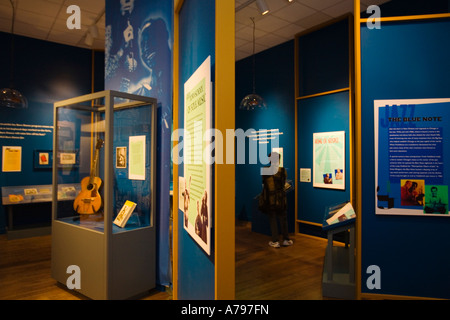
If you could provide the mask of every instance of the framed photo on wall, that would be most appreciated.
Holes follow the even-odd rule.
[[[120,168],[123,169],[127,167],[127,147],[116,147],[116,168]]]
[[[52,168],[53,158],[53,151],[51,150],[34,150],[34,169],[50,169]]]
[[[345,190],[345,131],[336,131],[334,132],[329,132],[313,133],[313,187]]]
[[[79,150],[69,150],[71,151],[59,152],[57,154],[57,162],[58,168],[70,169],[74,169],[79,167],[80,163],[79,154]]]
[[[22,170],[22,147],[20,146],[3,146],[2,149],[2,172],[21,172]]]

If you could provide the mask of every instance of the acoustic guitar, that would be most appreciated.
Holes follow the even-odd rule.
[[[99,177],[95,175],[98,160],[99,156],[99,151],[102,147],[104,143],[103,139],[98,139],[95,150],[95,154],[93,162],[91,166],[90,176],[82,179],[81,184],[81,190],[80,192],[74,201],[73,206],[74,210],[79,214],[94,214],[98,212],[102,206],[102,199],[99,191],[102,181]]]

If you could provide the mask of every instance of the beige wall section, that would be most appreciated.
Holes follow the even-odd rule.
[[[215,171],[215,285],[215,299],[235,299],[235,164],[215,164]],[[235,5],[234,1],[216,0],[216,48],[215,103],[215,128],[221,131],[224,137],[227,129],[235,130]]]
[[[178,152],[173,152],[173,199],[172,216],[173,220],[172,227],[172,248],[173,264],[172,271],[173,299],[178,300],[178,233],[179,235],[178,220],[178,167],[177,162]],[[173,57],[173,130],[179,128],[179,109],[178,111],[179,103],[179,81],[178,77],[179,73],[179,14],[183,1],[184,0],[174,0],[174,34]],[[174,141],[173,145],[174,149],[178,142]]]
[[[234,164],[215,164],[215,171],[215,259],[215,300],[231,300],[235,298],[235,168]],[[215,128],[225,136],[227,129],[235,130],[235,27],[235,5],[233,1],[216,0],[216,26],[215,89]],[[178,61],[179,57],[179,47],[178,42],[179,38],[179,13],[184,0],[174,0],[174,16],[173,81],[174,99],[173,104],[174,130],[178,128],[178,112],[179,100],[178,91],[180,86],[178,77],[179,69]],[[178,230],[178,166],[174,164],[173,199],[173,299],[178,299],[178,234],[181,230]],[[172,155],[176,157],[176,151]]]
[[[354,208],[357,213],[356,224],[356,266],[355,273],[356,299],[361,299],[361,230],[362,208],[361,200],[362,196],[361,192],[362,188],[361,155],[361,50],[360,27],[360,15],[355,13],[354,18],[354,66],[355,74],[354,79],[355,93],[354,106],[355,114],[354,112],[355,120],[354,125],[355,139],[354,143],[355,161],[354,171],[355,177],[355,203]],[[360,0],[354,0],[354,12],[356,13],[360,12]]]

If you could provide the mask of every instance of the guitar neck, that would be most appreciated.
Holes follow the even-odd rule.
[[[96,150],[94,160],[91,166],[90,178],[89,183],[91,183],[92,184],[94,179],[96,175],[96,170],[98,158],[98,150]]]
[[[99,150],[101,146],[98,142],[96,148],[93,163],[92,162],[91,169],[89,183],[92,184],[94,180],[94,179],[97,175],[96,174],[97,165],[99,157]]]

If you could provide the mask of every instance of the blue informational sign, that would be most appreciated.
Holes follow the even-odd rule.
[[[450,156],[450,145],[444,142],[449,139],[448,132],[450,125],[450,120],[448,116],[450,109],[450,99],[430,100],[432,99],[423,100],[397,101],[375,101],[375,128],[377,132],[375,136],[376,184],[376,192],[377,214],[439,215],[448,215],[448,186],[450,182],[450,177],[445,175],[444,160]]]
[[[171,165],[172,96],[172,60],[173,26],[173,2],[165,0],[115,0],[106,2],[105,47],[105,89],[114,90],[156,98],[158,102],[157,119],[157,208],[156,218],[157,234],[157,283],[166,286],[171,284],[169,246],[170,193]]]

